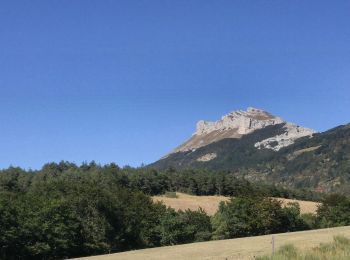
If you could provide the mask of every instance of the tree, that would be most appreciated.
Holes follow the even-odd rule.
[[[168,208],[165,213],[162,217],[160,223],[160,227],[161,245],[171,245],[187,243],[193,242],[204,241],[210,239],[211,235],[211,227],[210,218],[201,208],[197,211],[193,211],[189,210],[176,212],[174,209]]]
[[[350,225],[350,199],[349,199],[343,195],[337,194],[332,194],[324,198],[321,205],[317,208],[317,225],[320,227],[330,227],[339,226]]]
[[[256,196],[258,197],[243,197],[233,198],[228,202],[223,202],[220,204],[218,212],[214,216],[212,222],[214,231],[213,234],[214,239],[233,238],[238,237],[260,235],[303,229],[302,221],[299,216],[299,209],[296,205],[292,205],[286,208],[282,208],[281,202],[275,199]]]

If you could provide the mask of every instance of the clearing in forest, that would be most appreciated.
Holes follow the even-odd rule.
[[[214,215],[218,208],[220,201],[228,201],[230,197],[220,196],[197,196],[176,192],[177,198],[171,198],[164,196],[154,196],[152,197],[154,201],[162,201],[166,205],[177,210],[185,210],[187,209],[196,210],[200,207],[206,211],[208,215]],[[279,198],[284,204],[291,202],[298,202],[300,206],[301,213],[315,213],[319,203],[310,201],[295,200]]]

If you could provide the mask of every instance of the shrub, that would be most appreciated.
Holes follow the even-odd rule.
[[[307,229],[307,226],[300,217],[300,210],[298,204],[291,204],[283,208],[281,202],[275,199],[263,197],[239,197],[237,198],[233,198],[228,202],[220,204],[218,212],[213,217],[212,222],[214,231],[213,236],[214,239],[232,238],[238,237],[259,235]]]
[[[325,198],[322,202],[322,204],[318,207],[317,212],[317,225],[322,228],[340,226],[350,225],[350,199],[342,195],[336,194],[331,194]]]
[[[194,211],[189,210],[176,212],[174,209],[168,208],[165,214],[161,218],[159,228],[160,229],[161,245],[171,245],[203,241],[210,239],[212,230],[210,221],[210,217],[201,209]]]

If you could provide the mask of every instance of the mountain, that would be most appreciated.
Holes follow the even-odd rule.
[[[285,146],[292,144],[297,139],[304,136],[310,136],[315,132],[314,130],[305,128],[286,122],[280,118],[260,109],[249,107],[247,111],[237,110],[239,111],[234,111],[224,116],[219,120],[215,122],[210,122],[202,120],[198,122],[196,131],[188,141],[178,147],[170,153],[193,151],[198,148],[226,138],[230,138],[239,139],[243,136],[251,133],[257,130],[262,129],[268,126],[275,125],[284,124],[284,131],[279,135],[268,138],[256,143],[256,147],[261,148],[267,147],[276,151]]]
[[[230,160],[232,165],[241,164],[243,159],[247,160],[250,158],[245,158],[245,154],[242,149],[250,149],[249,155],[259,156],[273,153],[262,151],[267,149],[274,151],[278,151],[282,148],[292,144],[298,139],[305,136],[310,137],[316,132],[314,130],[306,128],[287,122],[280,118],[260,109],[250,107],[245,111],[240,110],[231,112],[215,122],[199,121],[195,132],[190,139],[186,141],[156,163],[152,165],[158,168],[165,168],[171,166],[178,168],[191,167],[200,167],[211,168],[215,167],[222,168],[223,160]],[[233,155],[235,158],[230,159],[226,157]],[[238,157],[241,160],[237,161]]]
[[[190,139],[167,155],[149,166],[158,169],[165,169],[171,167],[180,169],[191,168],[231,172],[252,181],[261,181],[278,184],[288,187],[299,188],[306,188],[322,192],[338,191],[350,194],[350,125],[340,126],[322,133],[317,133],[310,129],[286,122],[280,118],[260,109],[249,108],[245,111],[233,111],[215,122],[198,121],[197,129]]]

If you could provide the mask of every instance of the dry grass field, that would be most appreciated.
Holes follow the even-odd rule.
[[[179,197],[175,198],[170,198],[163,196],[154,196],[153,199],[155,201],[161,201],[166,205],[177,210],[185,210],[187,209],[196,210],[200,207],[204,209],[209,215],[213,215],[217,210],[220,202],[223,201],[228,201],[229,199],[228,197],[220,196],[196,196],[178,192],[175,194]]]
[[[155,201],[162,201],[164,204],[177,210],[181,209],[182,210],[190,209],[192,210],[196,210],[200,207],[204,209],[209,215],[213,215],[217,210],[220,202],[229,200],[229,197],[219,196],[195,196],[177,192],[177,198],[170,198],[163,196],[154,196],[153,199]],[[315,213],[318,203],[309,201],[294,200],[288,199],[279,199],[285,204],[292,202],[298,202],[301,209],[301,213]]]
[[[201,259],[210,260],[214,260],[253,259],[258,256],[272,253],[272,248],[271,243],[272,235],[261,236],[215,241],[196,243],[181,245],[131,251],[107,255],[82,258],[80,259],[93,260],[97,259],[106,260],[171,260],[175,259],[184,260],[188,259],[193,260]],[[277,234],[274,235],[276,251],[281,245],[292,244],[301,250],[310,249],[317,246],[321,243],[327,243],[332,242],[334,235],[343,235],[350,238],[350,226],[335,228]]]

